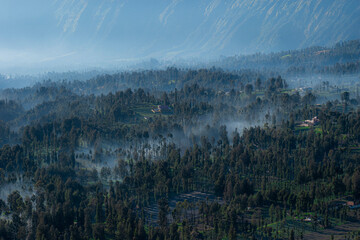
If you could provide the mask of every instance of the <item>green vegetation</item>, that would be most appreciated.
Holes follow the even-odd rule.
[[[334,96],[330,93],[317,95],[316,91],[300,92],[289,88],[287,82],[281,76],[262,79],[256,74],[228,73],[214,69],[182,71],[175,69],[137,73],[124,73],[98,77],[85,82],[44,83],[30,88],[4,91],[11,100],[0,103],[0,112],[8,113],[0,123],[0,188],[4,190],[11,187],[16,188],[0,200],[0,239],[251,239],[298,239],[322,234],[330,238],[332,231],[336,233],[348,228],[355,238],[360,210],[354,207],[360,200],[360,117],[356,98],[349,92],[336,93],[339,100],[327,101],[323,104],[315,104],[319,98]],[[137,88],[118,90],[119,86],[136,79]],[[27,102],[35,105],[27,110],[21,106]],[[300,126],[306,119],[308,126]],[[105,93],[106,89],[118,89]],[[152,89],[147,80],[152,80]]]

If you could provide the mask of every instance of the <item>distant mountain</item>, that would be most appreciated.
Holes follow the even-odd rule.
[[[330,47],[322,47],[320,46],[305,48],[297,50],[291,50],[261,54],[259,53],[247,55],[238,55],[219,58],[218,60],[207,63],[207,67],[215,66],[227,70],[254,69],[265,71],[263,70],[277,71],[282,73],[286,72],[297,73],[311,73],[354,74],[360,72],[360,40],[349,40],[338,43]]]
[[[185,0],[125,0],[119,1],[61,0],[47,1],[43,0],[27,1],[16,1],[5,0],[0,15],[0,26],[3,31],[0,37],[1,50],[6,49],[11,58],[0,57],[0,63],[17,59],[20,55],[24,59],[29,58],[34,63],[31,55],[35,52],[38,56],[35,62],[41,63],[66,62],[68,58],[75,62],[122,63],[132,59],[145,58],[212,57],[222,55],[230,55],[277,51],[302,48],[316,45],[329,46],[341,41],[360,38],[360,4],[359,0],[242,0],[199,0],[195,1]]]

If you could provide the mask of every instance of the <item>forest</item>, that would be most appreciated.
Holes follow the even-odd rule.
[[[359,41],[350,41],[328,48],[319,47],[284,53],[229,58],[214,67],[193,69],[170,67],[164,69],[129,71],[91,76],[85,79],[74,73],[75,79],[46,79],[27,87],[1,89],[0,95],[0,239],[59,239],[63,240],[86,239],[102,240],[109,239],[230,239],[358,239],[360,235],[360,98],[358,90],[359,72]],[[285,69],[252,68],[252,64],[280,64],[284,61],[291,62]],[[323,74],[308,85],[301,86],[292,76],[305,79],[312,74]],[[231,64],[243,64],[248,67],[232,70],[219,67]],[[319,65],[305,64],[311,53],[318,52],[315,61]]]

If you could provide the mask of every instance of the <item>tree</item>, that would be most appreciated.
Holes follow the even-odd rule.
[[[237,238],[236,234],[236,230],[233,224],[231,224],[230,227],[229,234],[229,238],[228,236],[229,240],[236,240]]]
[[[102,193],[98,193],[97,197],[96,206],[96,212],[95,217],[96,223],[102,223],[104,220],[104,214],[102,206],[103,202],[103,198],[101,194]]]
[[[310,92],[308,92],[302,99],[303,104],[309,104],[307,105],[314,103],[316,99],[316,97]]]
[[[169,209],[168,203],[167,199],[163,198],[158,201],[159,211],[159,224],[162,228],[166,228],[167,226],[168,221],[167,220],[167,216]]]
[[[8,197],[8,199],[7,199],[10,206],[10,210],[18,213],[22,212],[25,207],[25,205],[21,196],[19,192],[17,191],[13,191]]]
[[[164,92],[162,96],[162,103],[165,105],[169,105],[170,103],[168,96],[166,92]]]
[[[344,105],[344,111],[348,110],[347,109],[348,104],[350,97],[350,93],[346,91],[342,93],[341,96],[341,100],[343,101]]]
[[[342,93],[341,96],[341,100],[345,102],[348,102],[350,98],[350,93],[346,91]]]
[[[93,228],[93,236],[95,240],[105,240],[106,238],[105,239],[105,234],[104,225],[99,223],[96,223]]]
[[[246,95],[250,96],[252,94],[253,90],[253,85],[251,84],[246,84],[245,87],[245,91]]]
[[[261,89],[262,81],[260,78],[257,78],[255,84],[256,89],[259,90]]]
[[[352,187],[354,196],[356,199],[360,199],[360,169],[357,169],[354,173],[352,177],[352,182],[353,186]]]
[[[226,127],[227,126],[223,125],[221,126],[220,127],[220,137],[222,141],[222,142],[224,145],[228,145],[229,144],[228,135],[227,137],[228,133],[226,129]]]
[[[295,234],[293,229],[291,229],[290,238],[288,239],[292,240],[295,240]]]

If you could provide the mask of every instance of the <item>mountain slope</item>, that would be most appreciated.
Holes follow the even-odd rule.
[[[17,55],[34,63],[32,57],[37,56],[36,62],[43,64],[57,62],[67,63],[69,59],[76,62],[99,62],[106,63],[145,57],[212,57],[222,55],[228,55],[296,49],[316,45],[330,46],[340,41],[360,38],[360,4],[358,0],[304,0],[300,1],[284,0],[206,0],[191,1],[187,0],[155,0],[151,1],[139,0],[135,1],[125,0],[92,1],[88,0],[56,0],[52,1],[38,0],[31,2],[21,0],[22,4],[9,0],[5,0],[0,15],[0,27],[4,30],[0,37],[0,52],[4,53],[0,58],[0,63],[13,60],[17,61]],[[11,55],[11,58],[3,56]]]

